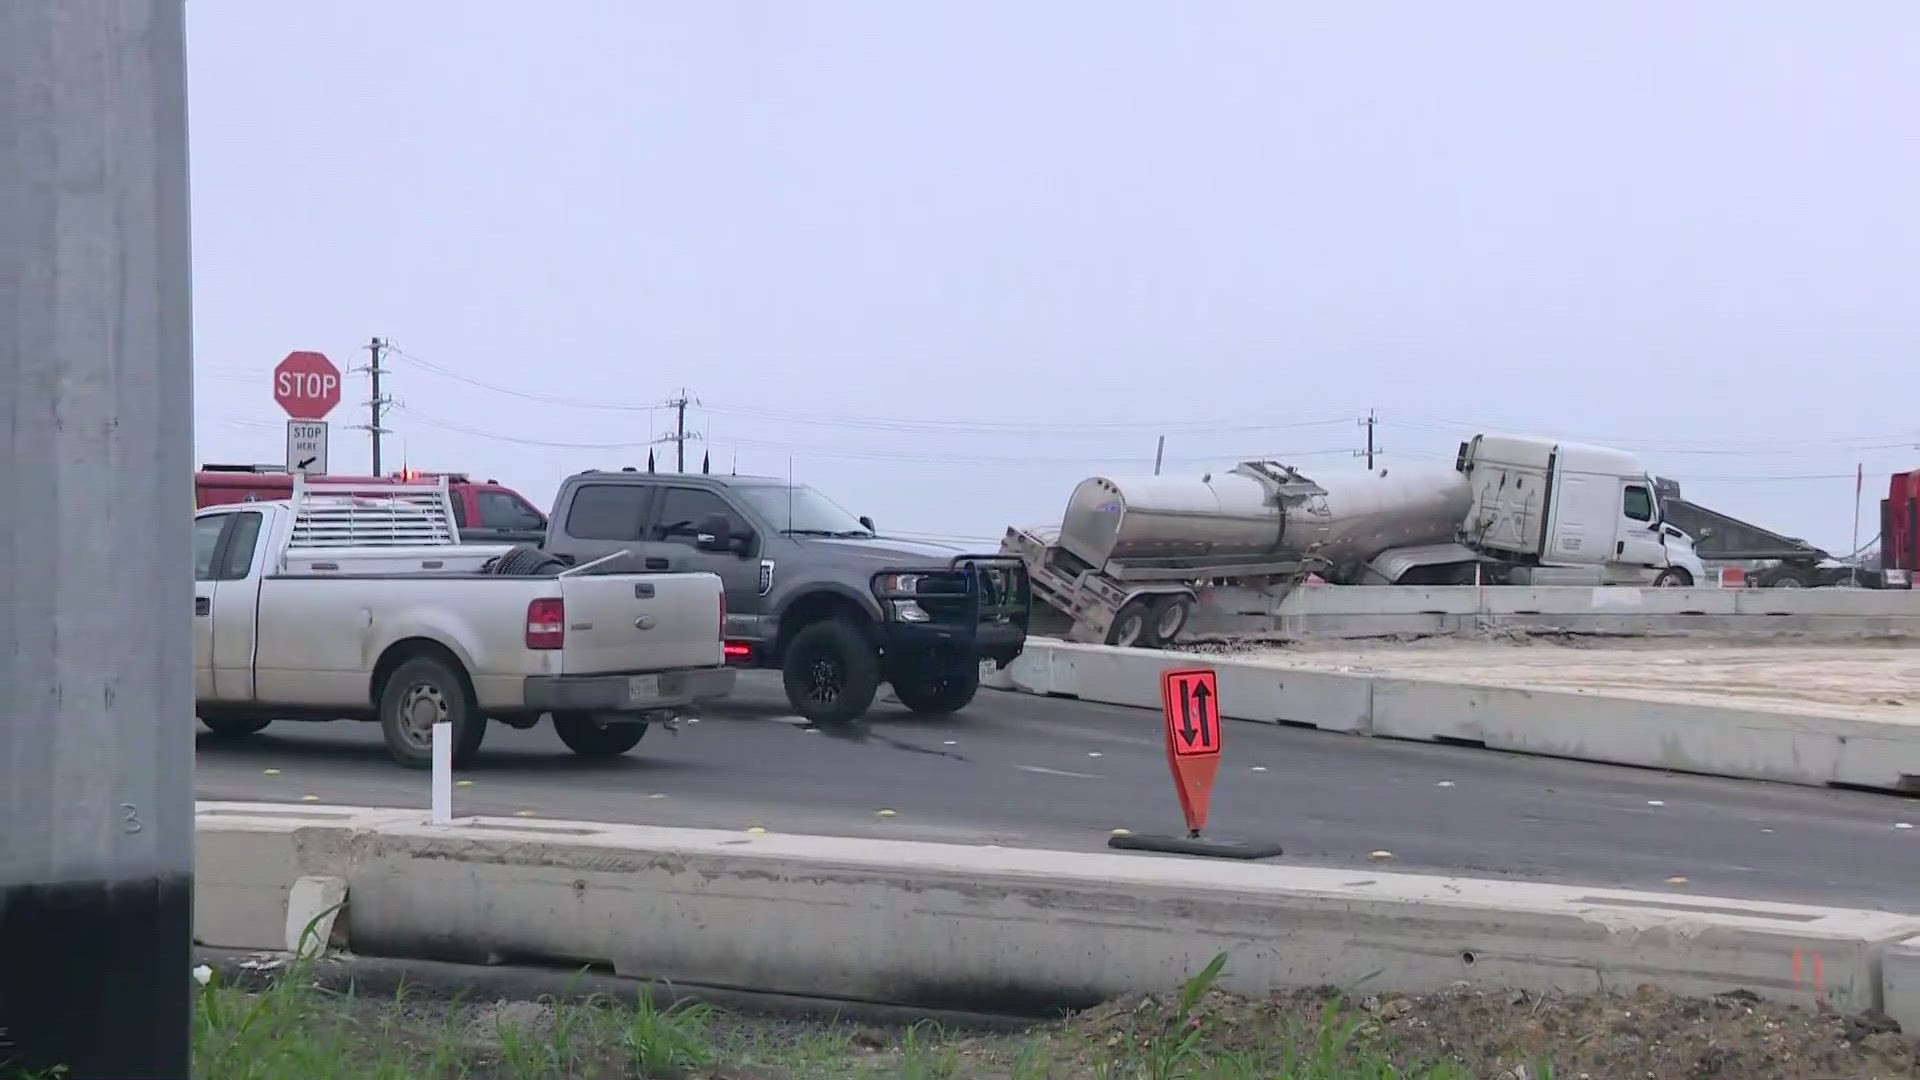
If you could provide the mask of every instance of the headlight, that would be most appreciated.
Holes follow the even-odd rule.
[[[878,580],[879,590],[884,593],[895,594],[916,594],[923,577],[917,574],[889,574],[881,576]]]

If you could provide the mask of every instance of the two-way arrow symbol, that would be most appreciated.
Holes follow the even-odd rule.
[[[1213,745],[1212,728],[1208,706],[1212,693],[1204,682],[1181,681],[1181,722],[1180,735],[1189,748],[1199,745],[1208,748]],[[1194,707],[1197,703],[1198,723],[1196,727]]]
[[[1199,683],[1194,687],[1193,695],[1197,702],[1199,717],[1199,732],[1202,747],[1211,747],[1213,743],[1213,728],[1215,721],[1209,711],[1209,702],[1212,694],[1205,683]]]

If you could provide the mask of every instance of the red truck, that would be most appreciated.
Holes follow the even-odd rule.
[[[545,537],[547,516],[515,491],[493,480],[473,481],[464,473],[439,473],[404,470],[387,479],[405,481],[447,479],[461,540],[476,543],[538,543]],[[287,499],[292,497],[293,475],[277,465],[240,465],[204,464],[195,476],[195,509],[230,503]],[[380,482],[377,477],[327,475],[326,480],[355,483]]]
[[[1920,470],[1893,474],[1890,481],[1888,498],[1881,502],[1881,563],[1886,586],[1890,588],[1911,588],[1915,571],[1920,568]]]

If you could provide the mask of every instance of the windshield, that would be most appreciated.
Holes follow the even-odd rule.
[[[777,531],[803,535],[848,536],[868,536],[872,534],[856,517],[816,490],[803,485],[785,486],[746,486],[735,488],[734,492]]]

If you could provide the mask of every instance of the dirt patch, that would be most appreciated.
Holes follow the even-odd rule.
[[[1435,639],[1389,644],[1321,644],[1209,647],[1205,650],[1280,668],[1430,679],[1490,686],[1583,692],[1641,699],[1883,719],[1920,719],[1920,645],[1869,643],[1845,645],[1724,645],[1685,641],[1534,637],[1492,641]]]
[[[1647,986],[1629,995],[1534,996],[1521,992],[1488,992],[1461,988],[1435,995],[1343,998],[1331,991],[1305,992],[1257,1002],[1217,992],[1207,993],[1182,1024],[1176,995],[1138,996],[1091,1010],[1067,1022],[1066,1036],[1083,1040],[1090,1054],[1149,1044],[1173,1029],[1196,1026],[1211,1054],[1260,1053],[1281,1044],[1325,1042],[1329,1029],[1344,1036],[1339,1055],[1351,1060],[1388,1058],[1403,1070],[1516,1080],[1632,1077],[1658,1080],[1920,1076],[1920,1040],[1902,1035],[1890,1019],[1770,1004],[1742,991],[1705,999],[1677,997]]]

